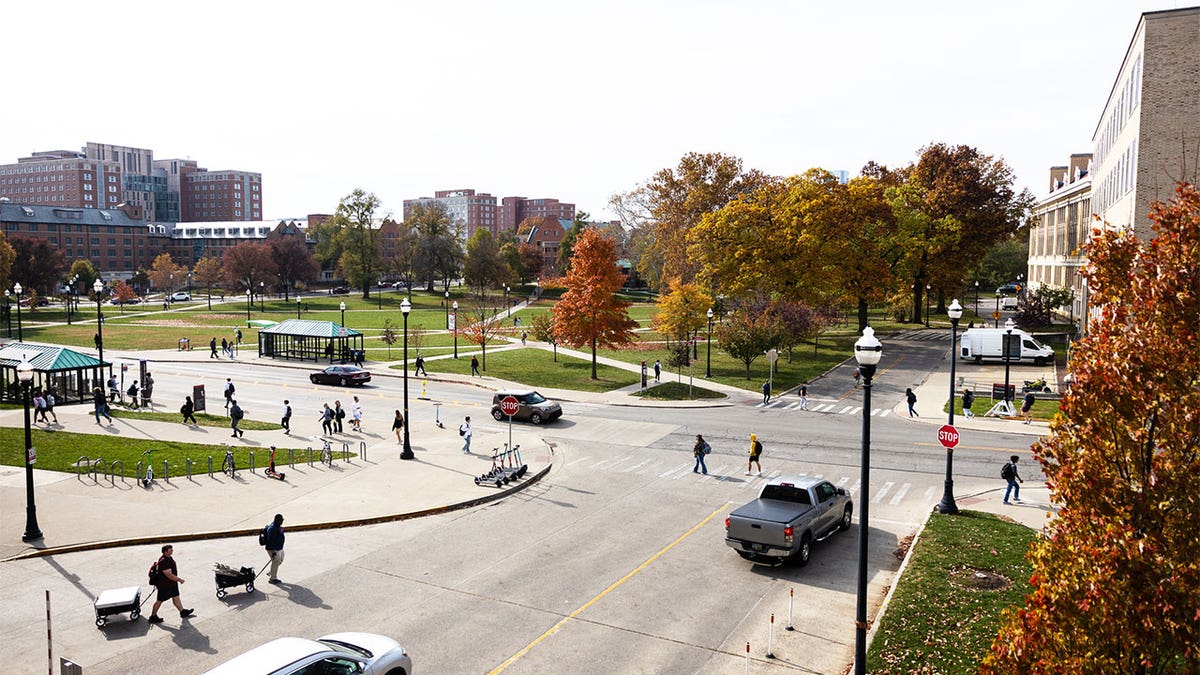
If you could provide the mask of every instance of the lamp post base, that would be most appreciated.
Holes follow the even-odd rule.
[[[955,515],[959,514],[959,510],[955,501],[953,494],[953,480],[946,480],[944,486],[944,492],[941,501],[937,504],[936,508],[939,513],[950,515]]]

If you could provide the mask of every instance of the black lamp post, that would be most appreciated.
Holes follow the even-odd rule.
[[[1011,341],[1012,332],[1015,327],[1014,323],[1010,317],[1006,322],[1005,328],[1006,332],[1003,351],[1005,366],[1005,378],[1003,399],[1006,403],[1005,407],[1008,414],[1012,413],[1011,401],[1009,388]]]
[[[250,289],[249,286],[246,292],[247,308],[247,312],[246,316],[248,322],[251,318],[252,302],[253,292],[251,287]]]
[[[344,301],[339,304],[341,320],[341,325],[345,327],[345,315],[346,305]]]
[[[26,455],[25,469],[27,501],[26,525],[22,540],[28,542],[42,539],[43,535],[37,523],[36,508],[34,493],[33,471],[34,453],[32,446],[30,411],[30,393],[33,375],[33,367],[24,357],[22,362],[15,368],[23,391],[24,417],[24,435]]]
[[[925,297],[926,297],[925,320],[925,327],[928,328],[930,327],[930,301],[931,285],[927,284],[925,288],[926,292]]]
[[[411,426],[411,421],[409,417],[408,380],[408,355],[407,351],[408,333],[408,317],[411,310],[411,304],[406,296],[401,303],[401,310],[404,319],[403,324],[404,333],[403,342],[404,373],[403,414],[404,418],[403,445],[400,459],[415,459],[410,445],[409,430]]]
[[[192,287],[192,272],[189,271],[187,274],[187,291],[190,299]]]
[[[103,320],[101,308],[102,298],[102,293],[104,286],[100,279],[96,279],[93,284],[93,289],[96,295],[97,311],[97,327],[96,346],[98,350],[99,360],[103,367]]]
[[[450,328],[449,323],[449,319],[450,301],[449,299],[450,295],[448,289],[444,293],[444,304],[446,325],[447,331]]]
[[[453,329],[454,337],[454,358],[457,359],[458,357],[457,344],[457,315],[458,303],[455,299],[452,304],[452,308],[454,313],[454,331]]]
[[[23,342],[22,324],[21,305],[21,297],[23,289],[19,283],[15,283],[13,288],[17,301],[18,333],[18,342]]]
[[[864,675],[866,671],[867,591],[867,568],[870,489],[869,491],[871,397],[872,379],[882,355],[882,344],[875,338],[873,329],[869,326],[863,329],[863,335],[855,344],[855,356],[864,385],[861,463],[861,486],[859,490],[859,524],[857,584],[855,671],[856,675]]]
[[[950,355],[950,399],[948,424],[954,426],[954,417],[956,382],[955,364],[957,359],[956,336],[957,327],[963,311],[957,299],[954,299],[947,311],[952,327],[952,337]],[[940,513],[954,515],[959,513],[953,494],[953,481],[952,477],[953,463],[953,448],[946,448],[946,475],[944,483],[944,491],[941,501],[937,507]]]
[[[73,299],[75,291],[75,286],[78,279],[78,275],[74,275],[69,281],[69,291],[67,297],[67,322],[70,326],[72,322],[73,306]]]
[[[714,313],[711,307],[706,311],[708,326],[706,352],[706,378],[711,379],[711,343],[712,329]]]
[[[301,299],[299,295],[297,295],[295,300],[296,302],[297,319],[300,320],[301,306]]]
[[[974,283],[975,291],[975,314],[978,319],[979,313],[978,307],[979,303],[979,282],[977,279]]]
[[[11,306],[10,291],[4,290],[5,302],[4,312],[7,326],[7,337],[12,338],[11,321]]]
[[[265,299],[265,283],[262,281],[260,281],[260,289],[259,293],[260,299],[260,312],[265,312],[264,297]]]

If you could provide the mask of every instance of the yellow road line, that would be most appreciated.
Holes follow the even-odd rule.
[[[609,586],[590,600],[568,615],[496,668],[490,671],[488,675],[496,675],[518,660],[541,642],[555,633],[569,621],[573,619],[612,591],[616,589],[670,550],[694,533],[708,522],[730,506],[732,502],[727,502],[720,507],[675,540],[659,551],[623,577]]]

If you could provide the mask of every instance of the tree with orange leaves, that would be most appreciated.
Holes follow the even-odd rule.
[[[1200,282],[1200,194],[1192,185],[1179,185],[1172,203],[1155,205],[1151,214],[1155,236],[1145,242],[1129,231],[1097,230],[1087,248],[1089,297],[1100,313],[1091,317],[1088,334],[1074,348],[1070,365],[1074,381],[1047,438],[1033,447],[1048,479],[1052,499],[1063,508],[1028,554],[1034,570],[1026,606],[1010,613],[981,669],[986,673],[1200,673],[1200,508]]]
[[[624,284],[624,275],[617,269],[616,243],[593,228],[585,228],[575,243],[570,268],[564,280],[566,291],[560,300],[551,310],[554,317],[554,335],[563,342],[574,347],[590,346],[592,355],[591,379],[598,379],[597,372],[596,351],[598,346],[609,347],[625,346],[633,342],[632,330],[638,325],[628,315],[629,303],[618,299],[615,295]]]

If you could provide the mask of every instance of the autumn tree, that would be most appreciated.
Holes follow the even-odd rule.
[[[537,245],[528,243],[522,243],[518,245],[518,251],[522,265],[526,271],[525,281],[536,279],[542,275],[544,264],[543,252]]]
[[[1049,326],[1053,323],[1054,312],[1073,301],[1074,297],[1073,289],[1046,284],[1042,284],[1035,291],[1027,292],[1019,299],[1014,321],[1023,327],[1030,327],[1035,328]]]
[[[382,263],[378,238],[378,230],[375,225],[375,214],[382,203],[375,194],[357,188],[341,199],[333,215],[317,227],[316,257],[322,264],[339,270],[349,284],[362,289],[364,299],[370,299],[370,288],[378,281]]]
[[[124,306],[136,297],[136,293],[132,287],[123,280],[117,280],[111,285],[112,295],[113,299],[117,301],[121,313],[123,314]]]
[[[214,287],[220,287],[225,277],[225,271],[221,262],[211,256],[205,256],[196,262],[193,268],[193,276],[196,282],[205,287],[208,305],[208,309],[211,310],[212,291]]]
[[[706,293],[696,283],[687,283],[677,279],[668,283],[668,293],[661,295],[658,302],[658,310],[652,321],[653,328],[667,338],[667,351],[672,354],[681,344],[686,355],[688,341],[694,334],[707,325],[707,313],[713,304],[713,297]],[[668,359],[669,365],[681,367],[690,364],[690,359]]]
[[[320,270],[315,258],[306,245],[303,236],[293,235],[280,235],[269,238],[267,242],[276,265],[276,275],[284,293],[284,302],[289,300],[289,290],[299,283],[310,283],[319,277]]]
[[[0,231],[0,287],[7,289],[11,287],[13,281],[12,274],[14,264],[16,256],[16,251],[12,245],[7,240],[2,231]]]
[[[26,289],[46,291],[53,289],[66,267],[66,263],[59,247],[51,245],[46,239],[35,239],[13,235],[8,240],[14,253],[10,277],[12,281],[21,283]],[[6,251],[0,250],[0,258]]]
[[[615,295],[624,284],[624,277],[618,269],[614,242],[594,230],[585,229],[575,245],[575,253],[564,281],[567,290],[557,304],[551,310],[554,316],[554,334],[564,342],[574,347],[590,346],[592,355],[591,379],[598,379],[596,355],[597,346],[618,347],[633,343],[633,330],[638,325],[628,315],[629,303],[618,299]]]
[[[768,310],[768,303],[762,300],[741,301],[737,306],[715,331],[721,350],[746,366],[746,379],[750,380],[750,370],[752,363],[770,349],[778,347],[781,342],[781,331],[776,318]]]
[[[257,293],[260,284],[269,285],[275,282],[277,268],[270,247],[264,243],[246,241],[233,246],[225,252],[223,259],[226,280],[231,290],[235,289]]]
[[[1093,314],[1085,337],[1075,343],[1070,364],[1075,383],[1064,398],[1048,436],[1034,446],[1054,502],[1062,508],[1030,551],[1032,589],[1024,607],[1010,612],[981,669],[986,673],[1200,673],[1200,537],[1195,536],[1200,508],[1200,349],[1200,194],[1193,185],[1180,185],[1171,204],[1156,204],[1151,213],[1154,238],[1143,242],[1131,230],[1097,229],[1085,250],[1089,262],[1086,272]]]
[[[170,253],[161,253],[154,259],[149,274],[151,282],[156,289],[168,294],[174,290],[177,277],[182,283],[188,271],[188,267],[175,263]]]
[[[554,331],[554,320],[552,315],[547,313],[540,313],[533,316],[531,323],[531,334],[535,340],[551,344],[553,348],[554,361],[557,362],[557,337]]]
[[[388,347],[388,359],[391,360],[392,356],[391,347],[399,340],[399,334],[396,323],[390,318],[385,318],[381,335],[381,339]]]

